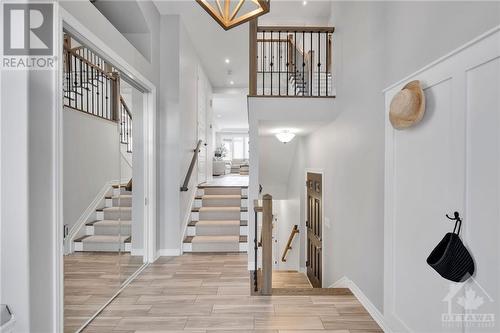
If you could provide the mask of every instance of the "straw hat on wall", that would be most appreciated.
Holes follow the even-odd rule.
[[[389,116],[390,121],[393,127],[397,129],[404,129],[412,126],[418,123],[422,119],[425,112],[425,96],[419,80],[415,80],[410,82],[404,86],[402,90],[397,93],[392,100],[390,105]]]

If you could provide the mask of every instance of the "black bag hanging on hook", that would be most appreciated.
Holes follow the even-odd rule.
[[[458,212],[454,212],[454,219],[446,215],[449,219],[455,221],[455,226],[452,233],[447,233],[437,246],[436,246],[427,259],[427,263],[444,278],[456,282],[462,282],[465,277],[472,276],[474,272],[474,263],[472,257],[467,249],[462,242],[459,236],[462,221]],[[458,226],[457,234],[455,232]]]

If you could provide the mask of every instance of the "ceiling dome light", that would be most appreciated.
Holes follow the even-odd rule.
[[[234,85],[234,81],[231,80],[229,83],[231,84],[229,85]]]
[[[307,4],[307,1],[303,1],[302,4],[304,6],[308,5]]]
[[[228,58],[226,58],[225,61],[226,64],[229,64],[230,63],[230,59]]]
[[[295,134],[287,130],[285,130],[275,134],[276,138],[281,142],[286,144],[287,143],[291,141],[295,136]]]

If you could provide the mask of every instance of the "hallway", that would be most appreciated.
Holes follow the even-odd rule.
[[[162,257],[143,271],[83,332],[149,332],[153,331],[212,332],[222,331],[265,332],[281,333],[286,332],[382,332],[378,326],[354,296],[276,296],[272,297],[250,296],[250,286],[246,254],[187,254],[177,257]]]

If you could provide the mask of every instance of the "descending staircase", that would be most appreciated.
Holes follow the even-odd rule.
[[[191,212],[191,220],[187,227],[186,236],[184,240],[183,247],[183,252],[246,252],[248,247],[247,241],[248,231],[248,188],[237,186],[224,187],[216,186],[199,186]]]
[[[127,189],[126,185],[118,185],[113,186],[112,195],[105,197],[105,207],[96,210],[96,220],[86,224],[86,235],[74,240],[74,251],[81,251],[114,252],[120,251],[125,252],[130,252],[131,246],[131,231],[132,209],[132,193],[131,188]]]

